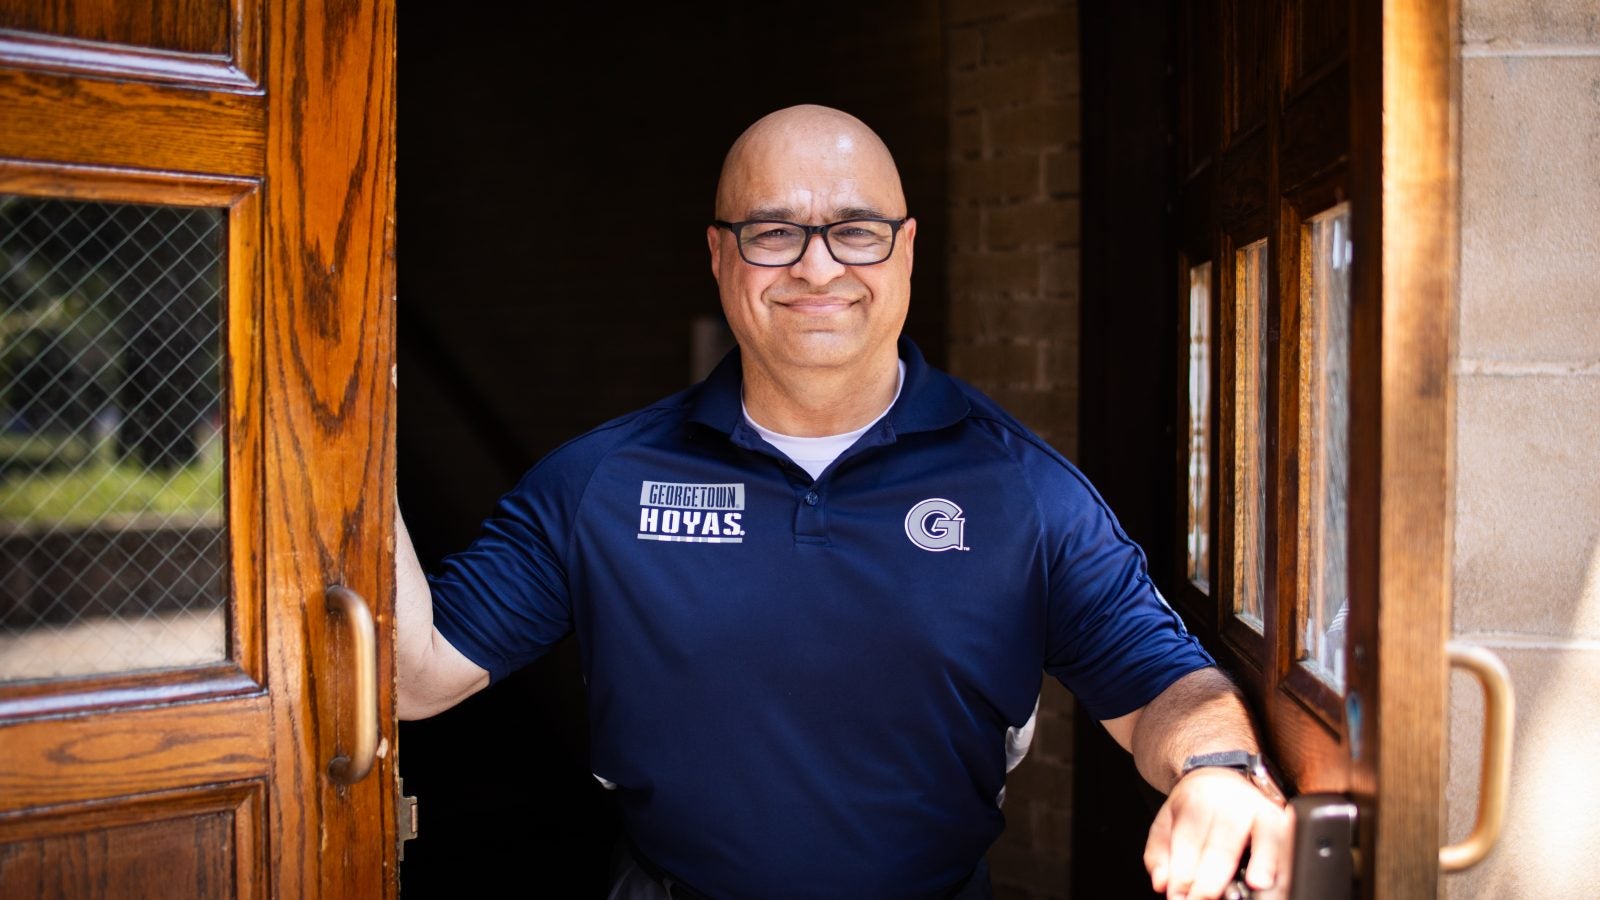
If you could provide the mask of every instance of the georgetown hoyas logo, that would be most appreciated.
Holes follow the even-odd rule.
[[[717,484],[668,483],[644,481],[641,489],[638,539],[675,542],[710,543],[741,543],[745,532],[741,525],[745,502],[745,484]]]
[[[964,520],[962,508],[950,500],[942,498],[929,498],[914,505],[907,514],[904,525],[907,537],[919,548],[933,552],[970,549],[964,544]]]

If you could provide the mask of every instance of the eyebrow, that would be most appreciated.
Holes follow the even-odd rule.
[[[749,210],[747,214],[749,221],[760,221],[778,220],[793,221],[798,214],[792,207],[759,207]],[[895,218],[874,207],[843,207],[834,209],[831,221],[837,221],[860,218]]]

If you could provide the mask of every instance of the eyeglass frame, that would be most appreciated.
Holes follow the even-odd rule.
[[[760,267],[783,268],[793,266],[803,259],[813,236],[820,236],[830,257],[839,264],[849,266],[867,266],[883,264],[892,256],[897,244],[898,232],[911,217],[909,215],[898,219],[875,217],[856,217],[815,226],[779,219],[757,219],[734,222],[717,219],[711,221],[713,227],[727,229],[735,238],[736,247],[742,260],[748,264]],[[836,226],[859,222],[875,222],[891,225],[890,247],[883,258],[871,263],[848,262],[837,257],[828,239],[828,232]],[[796,258],[786,263],[763,263],[753,261],[747,257],[739,234],[743,227],[758,223],[767,223],[789,225],[801,230],[805,236]]]

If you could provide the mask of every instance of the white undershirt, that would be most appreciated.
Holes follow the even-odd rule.
[[[897,384],[894,396],[882,413],[860,428],[846,433],[819,437],[801,437],[786,435],[768,429],[752,419],[741,395],[741,405],[745,419],[761,437],[776,448],[815,479],[836,459],[885,416],[899,397],[905,376],[905,363],[898,360]]]

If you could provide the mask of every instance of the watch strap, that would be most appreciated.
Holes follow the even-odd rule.
[[[1288,802],[1268,768],[1264,755],[1239,749],[1193,755],[1186,759],[1180,771],[1180,778],[1199,768],[1214,767],[1231,769],[1240,772],[1266,796],[1281,806]]]

